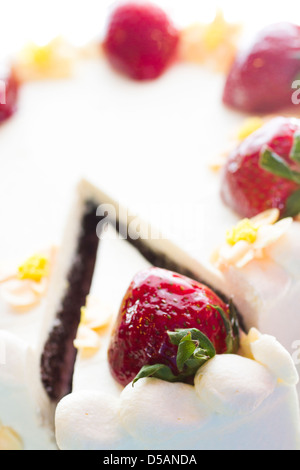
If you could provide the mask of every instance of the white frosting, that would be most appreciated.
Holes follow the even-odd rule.
[[[267,368],[252,360],[235,355],[226,355],[222,356],[217,356],[202,367],[197,373],[195,379],[195,387],[198,397],[207,409],[217,413],[230,416],[242,414],[249,414],[255,411],[275,390],[277,379]],[[230,369],[230,375],[227,373]]]
[[[197,433],[200,429],[204,429],[209,417],[209,415],[198,399],[193,386],[180,383],[174,384],[162,381],[158,379],[148,378],[137,382],[133,387],[131,383],[124,389],[120,396],[119,408],[120,422],[127,431],[129,435],[133,437],[138,446],[150,449],[163,448],[179,448],[185,438],[189,436],[191,440],[194,433],[194,441],[189,444],[195,446],[198,438]]]
[[[36,353],[33,348],[13,334],[0,330],[0,393],[1,397],[0,404],[0,411],[1,423],[5,426],[11,428],[20,436],[25,450],[55,450],[56,446],[53,433],[49,427],[43,423],[42,416],[42,410],[45,397],[39,381]]]
[[[295,347],[299,347],[300,317],[299,313],[300,293],[300,223],[295,221],[288,227],[285,234],[265,249],[265,255],[260,259],[254,259],[241,268],[230,264],[221,270],[223,290],[231,294],[237,307],[242,315],[247,328],[256,327],[259,331],[272,335],[277,338],[290,354],[295,354]],[[259,354],[265,354],[265,361],[268,354],[268,346],[263,353],[258,343],[255,348],[260,349]],[[280,362],[277,366],[280,370]],[[287,376],[291,373],[286,371]]]
[[[10,443],[15,446],[18,441],[24,450],[57,450],[52,425],[46,418],[51,407],[41,383],[40,372],[40,354],[39,345],[44,317],[44,311],[47,300],[47,292],[49,276],[43,277],[40,282],[36,282],[31,279],[20,279],[17,275],[17,263],[4,270],[1,278],[0,301],[0,391],[1,398],[0,407],[0,419],[2,432],[0,445],[9,447]],[[49,275],[53,266],[52,250],[46,253],[43,251],[49,260]],[[27,259],[23,256],[22,261]]]
[[[125,449],[130,446],[131,440],[121,425],[118,414],[119,400],[110,395],[92,390],[85,390],[70,394],[63,401],[58,404],[57,413],[60,417],[59,420],[62,424],[58,425],[56,431],[56,438],[63,443],[63,448],[67,449],[84,450],[113,450],[119,448]]]
[[[61,400],[56,410],[56,438],[60,449],[91,449],[95,450],[108,449],[240,449],[300,449],[300,431],[299,408],[295,385],[298,377],[291,357],[275,339],[267,335],[262,335],[254,329],[242,338],[241,355],[218,355],[206,363],[196,374],[194,386],[181,383],[171,383],[153,378],[140,379],[134,386],[130,383],[123,389],[117,386],[109,375],[107,364],[106,348],[90,359],[78,358],[75,370],[73,392]],[[94,379],[96,373],[99,380]],[[278,426],[279,419],[282,425]]]

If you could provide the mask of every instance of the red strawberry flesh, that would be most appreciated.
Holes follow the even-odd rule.
[[[223,102],[227,105],[240,111],[254,113],[265,113],[274,112],[284,108],[292,107],[292,83],[299,77],[300,71],[300,26],[291,23],[283,22],[268,26],[259,32],[253,39],[250,44],[238,53],[226,80],[223,96]]]
[[[300,131],[300,120],[289,118],[280,117],[272,119],[261,128],[248,137],[230,154],[223,170],[221,185],[221,194],[223,201],[241,217],[252,217],[266,210],[273,208],[278,208],[283,215],[287,199],[300,187],[294,182],[275,175],[260,166],[260,161],[261,153],[266,146],[286,161],[291,168],[300,170],[298,166],[290,159],[290,155],[293,145],[295,133]]]
[[[133,280],[123,300],[111,339],[108,354],[109,363],[112,375],[121,385],[125,386],[132,381],[143,366],[160,363],[169,366],[174,374],[178,374],[176,362],[177,348],[171,343],[167,332],[179,329],[197,328],[208,337],[216,349],[216,353],[221,354],[227,352],[227,334],[221,314],[215,306],[220,307],[228,317],[230,308],[209,288],[193,280],[173,272],[158,268],[151,268],[137,274]]]
[[[131,3],[120,6],[113,12],[103,44],[104,51],[108,60],[113,67],[115,69],[129,77],[138,80],[151,80],[160,76],[175,58],[179,39],[179,34],[177,30],[170,21],[165,12],[158,7],[150,4],[140,4]]]
[[[17,108],[17,104],[19,88],[19,84],[17,79],[12,71],[9,68],[5,67],[0,71],[0,80],[1,84],[0,89],[0,123],[7,120],[9,118],[14,114]]]

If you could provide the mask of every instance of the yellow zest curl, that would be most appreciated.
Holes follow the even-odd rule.
[[[249,243],[254,243],[257,238],[258,228],[248,219],[243,219],[234,227],[227,231],[226,236],[226,240],[229,245],[233,246],[239,241],[243,240]]]
[[[264,122],[262,118],[258,117],[251,117],[246,120],[239,129],[238,132],[237,136],[240,141],[241,139],[241,141],[245,139],[263,126]]]
[[[23,280],[26,279],[32,280],[36,282],[40,282],[43,278],[48,276],[49,270],[49,262],[48,258],[43,255],[36,254],[26,260],[18,269],[18,277]]]

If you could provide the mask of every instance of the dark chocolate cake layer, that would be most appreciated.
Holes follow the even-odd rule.
[[[68,275],[67,283],[68,287],[65,295],[61,302],[60,308],[56,315],[54,323],[45,345],[41,359],[41,376],[44,387],[50,399],[54,401],[58,401],[64,396],[71,391],[74,365],[76,357],[76,350],[73,344],[74,339],[76,335],[81,315],[81,307],[86,304],[86,298],[89,293],[93,275],[98,247],[99,239],[96,233],[96,225],[99,220],[96,216],[96,206],[91,202],[87,202],[85,212],[81,224],[81,230],[74,259]]]

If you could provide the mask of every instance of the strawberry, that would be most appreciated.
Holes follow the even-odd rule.
[[[273,112],[292,105],[292,84],[299,77],[300,71],[300,27],[291,23],[283,22],[270,25],[259,32],[244,49],[238,53],[226,80],[223,96],[223,102],[231,107],[244,112],[266,113]]]
[[[179,33],[170,21],[165,12],[158,7],[151,4],[142,4],[128,3],[120,6],[114,11],[110,20],[103,44],[103,48],[107,58],[113,68],[133,79],[138,80],[149,80],[154,79],[160,76],[170,64],[175,57],[179,40]]]
[[[252,217],[268,209],[273,208],[278,208],[282,216],[295,216],[300,213],[300,120],[291,118],[278,117],[271,120],[245,139],[229,156],[223,170],[221,185],[221,195],[224,202],[242,217]]]
[[[238,346],[238,329],[236,317],[233,307],[226,304],[211,290],[204,285],[180,274],[160,268],[153,267],[140,272],[135,276],[128,289],[123,300],[115,326],[113,330],[108,352],[108,360],[113,377],[123,386],[142,377],[152,376],[171,381],[189,381],[199,367],[211,357],[217,353],[222,354],[236,351]],[[233,314],[230,321],[230,310]]]
[[[19,89],[19,84],[13,72],[9,69],[5,67],[0,74],[0,123],[6,120],[13,115],[16,110],[17,106],[18,93]]]

